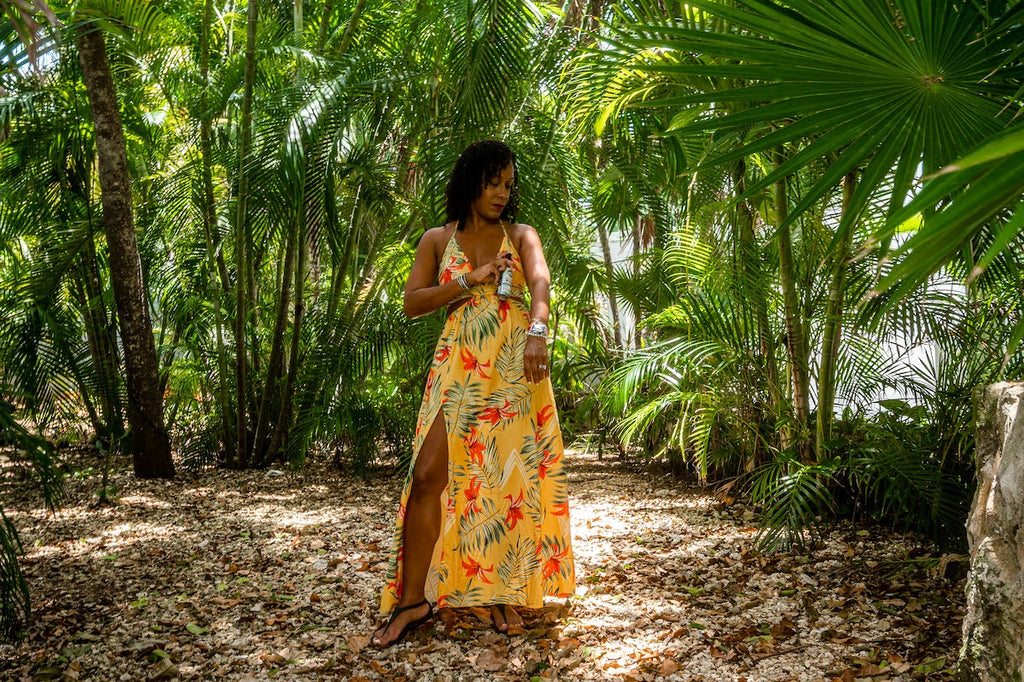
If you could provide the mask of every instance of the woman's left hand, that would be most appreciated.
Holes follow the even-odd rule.
[[[537,383],[541,381],[549,375],[549,365],[546,338],[535,336],[527,336],[527,339],[524,356],[524,373],[526,380],[530,383]]]

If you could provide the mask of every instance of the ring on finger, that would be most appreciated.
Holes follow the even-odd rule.
[[[538,368],[544,370],[545,370],[549,367],[545,364],[538,364]]]

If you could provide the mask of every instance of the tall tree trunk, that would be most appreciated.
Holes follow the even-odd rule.
[[[228,463],[240,467],[248,467],[249,459],[247,396],[248,392],[247,376],[248,370],[246,346],[246,324],[251,296],[254,292],[251,270],[247,214],[248,174],[246,167],[250,157],[252,117],[252,105],[255,75],[255,44],[258,14],[258,0],[249,0],[247,13],[247,40],[245,54],[244,81],[240,130],[239,159],[235,223],[236,281],[235,337],[236,399],[236,441],[235,446],[236,460]]]
[[[613,288],[614,270],[608,233],[603,221],[598,219],[596,223],[601,246],[605,270],[608,281],[608,298],[612,317],[614,341],[617,349],[623,348],[620,320],[617,301]]]
[[[793,394],[794,419],[796,423],[795,444],[799,451],[801,460],[808,464],[811,460],[810,443],[808,430],[809,410],[809,384],[805,335],[797,292],[791,230],[785,223],[788,217],[787,179],[782,179],[773,184],[777,229],[777,239],[779,255],[780,282],[783,294],[787,352],[790,364],[790,375]],[[775,154],[776,168],[783,163],[781,151]]]
[[[830,438],[835,400],[835,372],[842,332],[843,309],[845,280],[850,247],[852,242],[853,226],[850,225],[837,248],[826,307],[820,368],[818,374],[818,401],[816,431],[816,447],[819,459],[824,455],[824,443]],[[843,191],[842,216],[846,218],[854,192],[857,178],[855,170],[845,176]]]
[[[200,70],[202,85],[200,100],[200,149],[202,157],[203,204],[202,215],[214,316],[218,373],[217,400],[220,412],[226,461],[235,461],[235,431],[229,392],[227,352],[224,341],[224,323],[222,307],[222,296],[227,294],[229,283],[222,259],[218,257],[220,238],[214,235],[217,218],[212,176],[212,113],[209,108],[209,78],[210,38],[213,10],[213,0],[205,0],[200,41]]]
[[[293,405],[297,376],[300,363],[302,327],[304,316],[304,286],[306,274],[305,250],[299,248],[299,261],[295,271],[293,320],[290,353],[290,360],[284,388],[280,401],[278,421],[268,449],[267,460],[272,461],[277,458],[286,436],[291,429],[295,412]],[[299,244],[306,242],[305,211],[301,209],[299,221]]]
[[[162,399],[155,346],[133,221],[131,190],[126,150],[116,91],[106,54],[103,33],[96,26],[85,25],[78,33],[76,41],[94,125],[104,224],[108,245],[111,276],[125,356],[128,400],[127,415],[131,431],[131,448],[136,476],[143,478],[173,478],[174,470],[168,435],[164,427]]]

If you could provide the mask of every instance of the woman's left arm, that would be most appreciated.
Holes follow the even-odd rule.
[[[549,317],[550,274],[537,232],[530,225],[519,225],[519,244],[518,249],[524,271],[524,276],[530,292],[531,302],[530,320],[540,322],[547,325]],[[547,344],[545,338],[528,335],[524,358],[524,373],[528,382],[533,383],[539,382],[549,375]]]

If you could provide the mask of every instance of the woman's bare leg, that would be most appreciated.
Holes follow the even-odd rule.
[[[402,593],[397,608],[413,605],[424,600],[425,581],[436,542],[440,531],[442,516],[440,497],[448,482],[448,455],[447,438],[443,416],[439,411],[418,453],[404,519]],[[422,617],[428,612],[428,605],[400,613],[389,629],[379,628],[374,634],[374,644],[384,645],[394,640],[407,623]]]

